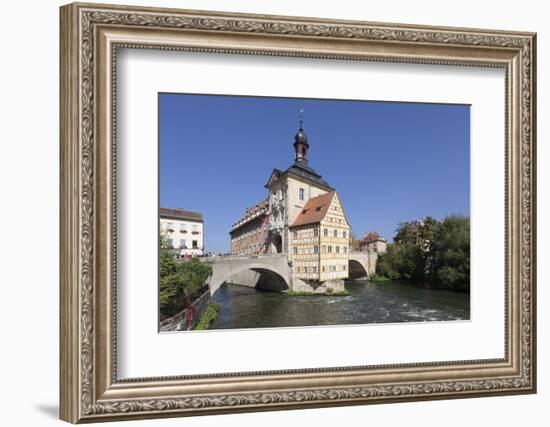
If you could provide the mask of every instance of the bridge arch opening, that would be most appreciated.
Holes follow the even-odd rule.
[[[258,266],[250,266],[225,275],[210,283],[211,294],[213,294],[223,285],[237,285],[254,288],[259,290],[279,292],[289,290],[289,285],[284,277],[272,269]]]
[[[349,262],[349,278],[351,279],[355,279],[368,278],[368,274],[367,271],[363,265],[363,264],[356,260],[350,259]]]
[[[288,290],[289,287],[286,281],[282,276],[275,272],[271,270],[265,269],[251,269],[258,274],[258,277],[254,287],[259,290],[276,291],[281,291]]]

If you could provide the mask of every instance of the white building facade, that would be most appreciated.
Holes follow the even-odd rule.
[[[160,226],[160,230],[166,238],[167,247],[170,252],[180,257],[199,256],[204,254],[204,223],[202,214],[198,212],[169,208],[159,208]]]

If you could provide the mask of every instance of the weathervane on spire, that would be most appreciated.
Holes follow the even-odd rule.
[[[304,110],[302,107],[300,110],[300,125],[299,129],[302,130],[303,130],[303,114]]]

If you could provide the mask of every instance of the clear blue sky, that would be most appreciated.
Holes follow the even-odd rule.
[[[299,110],[304,108],[304,128],[310,141],[309,163],[339,194],[354,233],[359,237],[369,231],[377,231],[390,241],[399,222],[431,216],[440,219],[450,214],[469,215],[470,204],[470,106],[459,105],[248,97],[159,94],[160,206],[201,211],[205,220],[205,250],[215,252],[228,252],[230,247],[229,229],[246,209],[266,197],[267,191],[264,187],[274,167],[285,170],[294,160],[294,136],[298,128]]]

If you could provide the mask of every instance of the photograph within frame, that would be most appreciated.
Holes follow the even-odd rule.
[[[506,357],[506,290],[504,257],[493,257],[497,243],[504,249],[504,175],[505,105],[502,93],[506,80],[505,69],[490,67],[452,66],[435,64],[396,64],[389,62],[336,60],[326,63],[321,59],[231,55],[220,53],[153,51],[122,47],[117,54],[117,75],[122,84],[117,91],[117,104],[121,109],[117,126],[119,159],[142,159],[118,165],[118,195],[133,194],[134,198],[121,200],[117,207],[119,215],[134,222],[122,221],[117,229],[117,246],[121,255],[117,260],[117,291],[119,296],[117,333],[127,338],[119,348],[119,378],[151,378],[168,375],[201,376],[220,373],[242,375],[246,372],[297,372],[302,369],[358,368],[403,364],[498,360]],[[471,105],[471,216],[476,219],[472,222],[471,261],[471,321],[445,321],[357,324],[329,326],[222,329],[192,332],[159,332],[158,307],[159,186],[158,105],[159,93],[234,95],[299,98],[306,99],[378,100],[419,103]],[[279,141],[283,147],[280,151],[281,159],[276,165],[288,166],[289,158],[294,152],[293,139],[299,124],[300,106],[296,106],[296,111],[289,116],[290,143],[286,131]],[[225,358],[202,352],[188,355],[189,362],[182,371],[180,354],[191,348],[207,348],[224,348]],[[499,173],[485,174],[487,162],[495,163]],[[291,340],[296,354],[290,360],[284,353]],[[305,129],[311,141],[314,136],[305,113]],[[263,174],[274,166],[270,161],[261,168],[262,182],[266,179]],[[162,364],[154,363],[157,357],[140,357],[153,351],[163,360]],[[427,344],[409,346],[403,351],[403,340]],[[253,191],[261,191],[259,199],[265,194],[261,185],[251,185]],[[334,186],[334,177],[325,174],[328,182]],[[211,80],[216,75],[227,76],[224,80]],[[354,352],[347,351],[348,343],[354,343]],[[242,357],[242,347],[247,345],[246,357]],[[325,81],[336,81],[337,85],[325,85]],[[234,216],[243,214],[241,205]],[[319,171],[318,158],[313,166]],[[372,342],[386,343],[373,347]],[[251,339],[257,345],[247,346]],[[144,282],[147,286],[133,286]]]
[[[434,103],[199,94],[159,93],[159,331],[265,328],[412,322],[461,321],[470,319],[470,105]],[[343,191],[338,191],[316,169],[327,171]],[[349,226],[352,221],[364,228],[359,235]],[[344,207],[343,199],[353,201],[348,212]],[[272,168],[285,163],[291,163],[287,169]],[[239,219],[229,224],[230,217]]]

